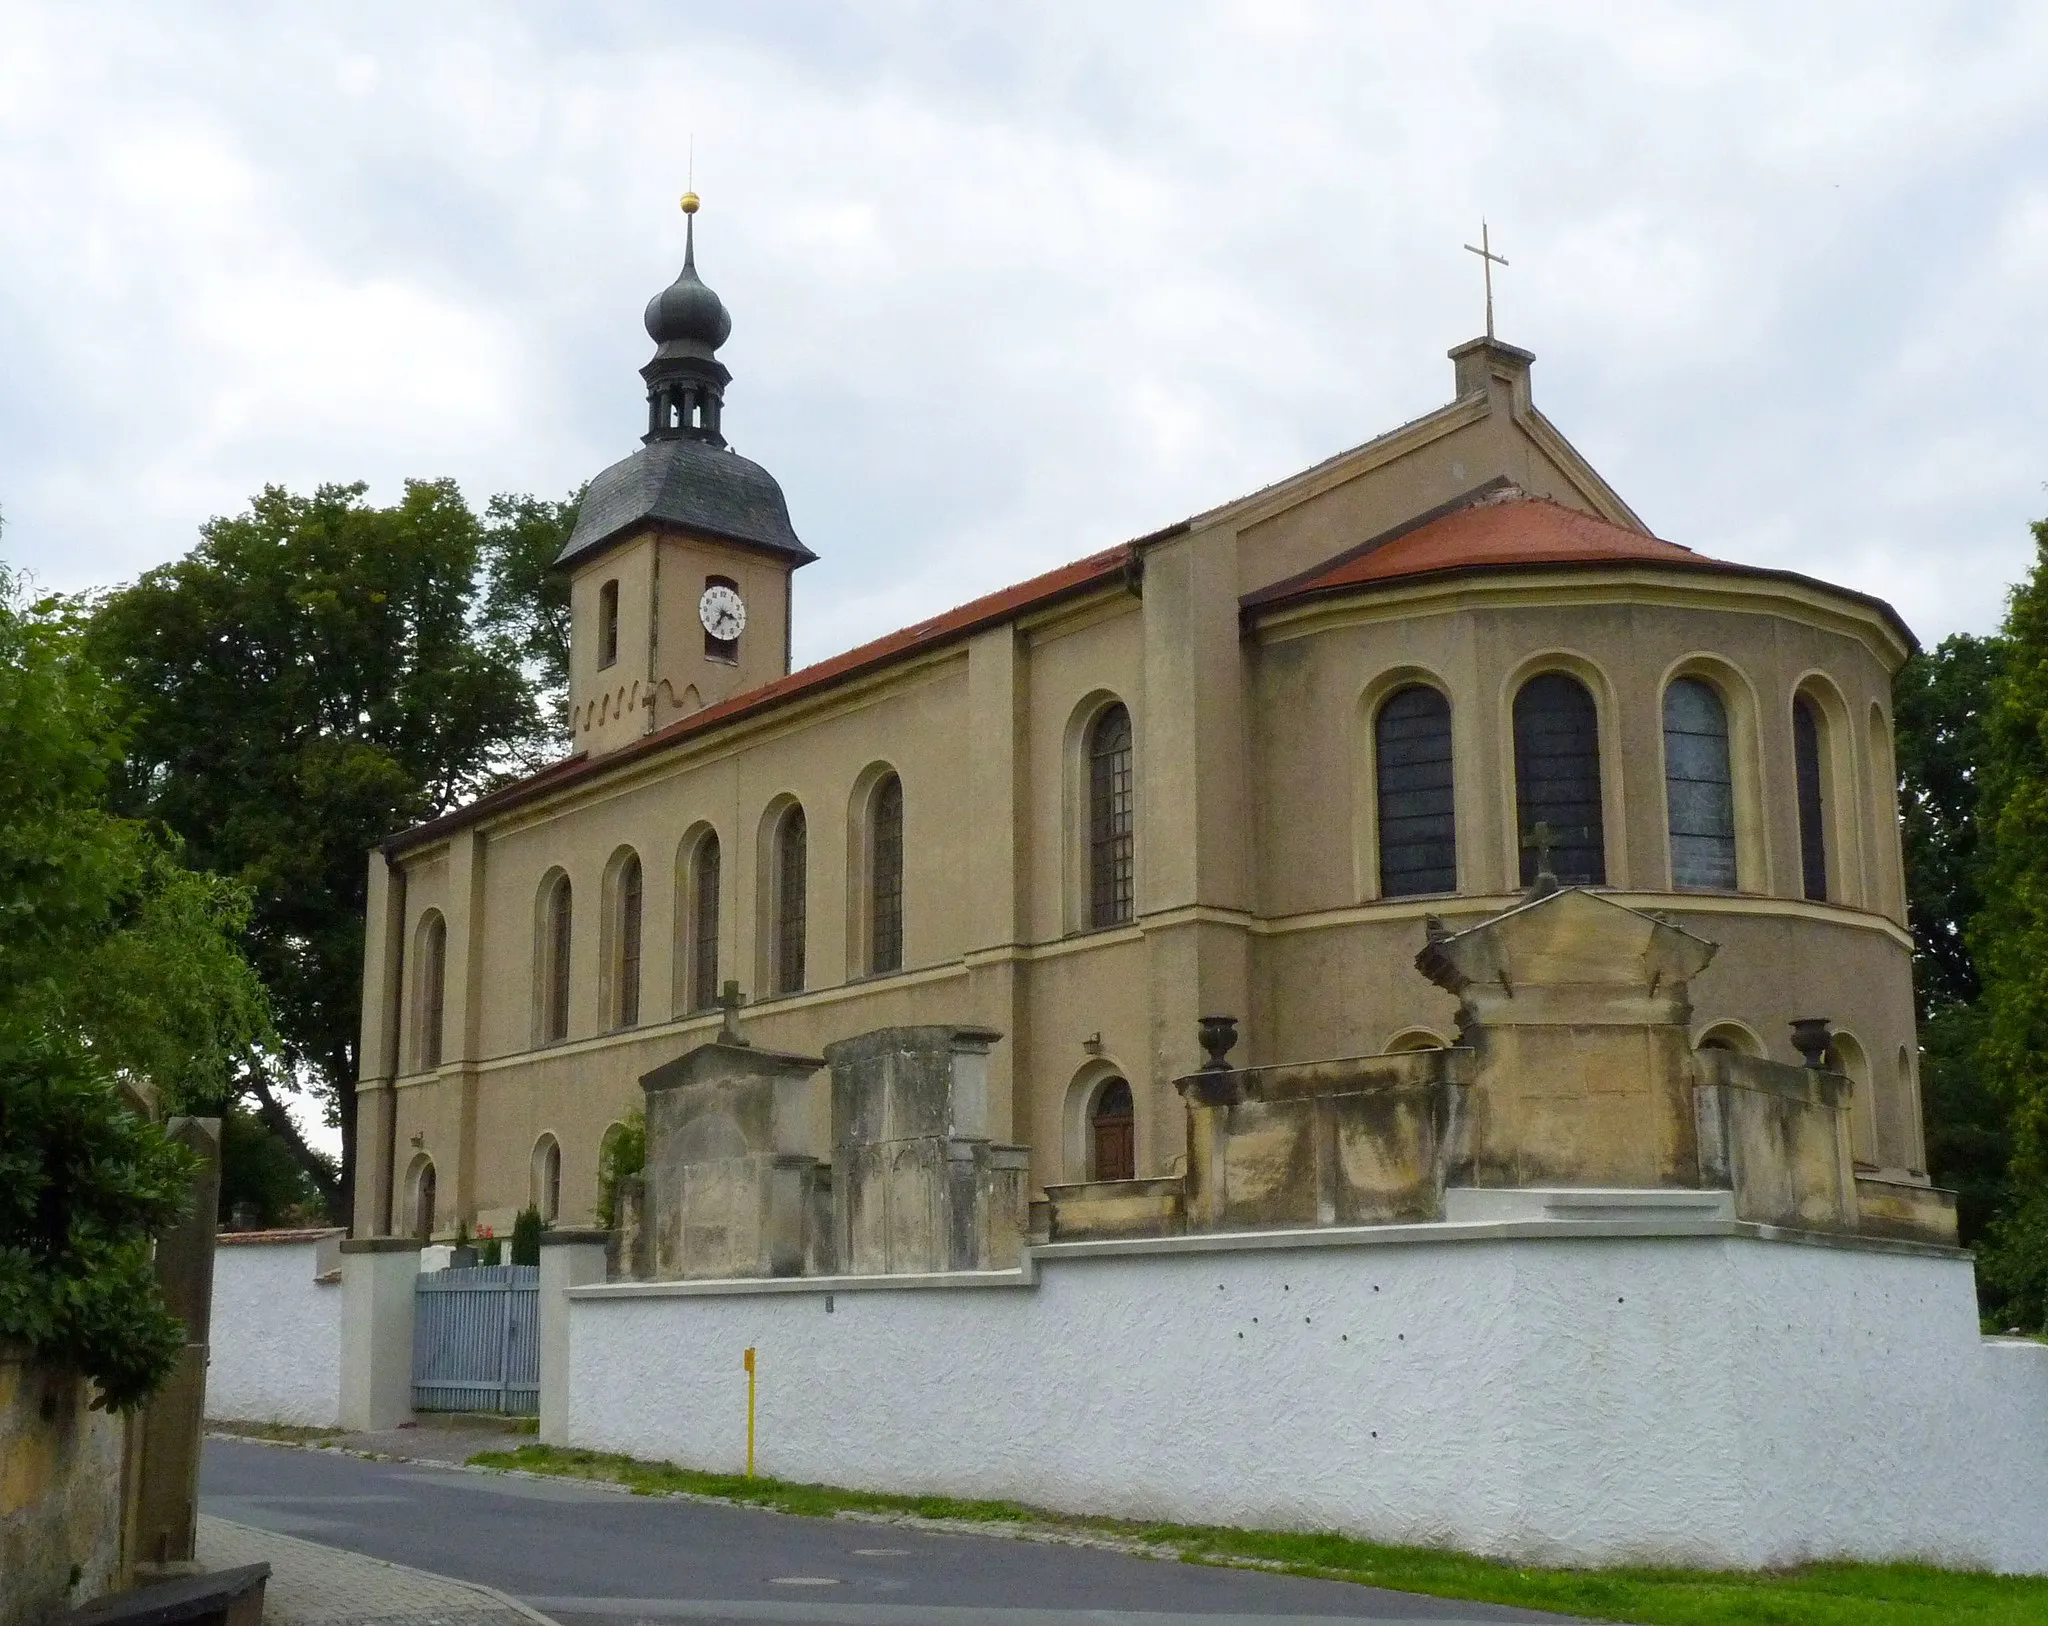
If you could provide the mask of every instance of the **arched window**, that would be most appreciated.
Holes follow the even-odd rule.
[[[1826,901],[1829,895],[1823,748],[1825,728],[1818,706],[1805,693],[1794,696],[1792,716],[1795,778],[1800,845],[1803,897],[1813,901]]]
[[[444,1027],[446,941],[445,921],[438,911],[429,911],[419,927],[415,995],[414,1044],[416,1071],[436,1070],[442,1063]]]
[[[1591,694],[1580,680],[1561,672],[1546,672],[1530,679],[1518,692],[1513,707],[1517,811],[1523,885],[1532,884],[1539,870],[1538,825],[1547,827],[1552,872],[1563,885],[1604,885],[1606,877],[1597,709]]]
[[[542,1042],[559,1042],[568,1036],[571,956],[572,894],[569,877],[558,873],[549,884],[544,899],[540,937],[540,1031]]]
[[[1381,896],[1391,898],[1457,890],[1450,704],[1443,693],[1420,683],[1398,690],[1381,705],[1375,722],[1374,759],[1376,776],[1378,853]]]
[[[1680,677],[1667,686],[1664,698],[1664,734],[1667,805],[1672,884],[1677,889],[1734,890],[1738,882],[1734,803],[1727,712],[1718,690],[1697,677]]]
[[[868,970],[874,973],[898,971],[903,966],[904,806],[900,778],[893,773],[885,776],[875,787],[871,797],[868,836]]]
[[[598,665],[601,670],[616,663],[618,651],[619,615],[619,582],[612,580],[604,583],[599,591]]]
[[[424,1242],[431,1239],[435,1228],[436,1176],[431,1159],[422,1156],[415,1159],[408,1183],[408,1230],[410,1235]]]
[[[643,872],[638,855],[628,852],[620,862],[613,880],[613,916],[610,936],[611,1026],[622,1029],[638,1025],[640,1009],[642,950]]]
[[[794,993],[804,989],[807,924],[807,834],[805,814],[800,804],[790,807],[777,825],[774,856],[774,953],[772,985],[777,993]]]
[[[1129,923],[1135,913],[1134,793],[1131,719],[1127,708],[1119,702],[1102,710],[1088,734],[1089,916],[1091,927],[1100,928]]]
[[[1101,1086],[1090,1113],[1091,1171],[1094,1180],[1126,1180],[1135,1178],[1135,1127],[1133,1095],[1126,1080],[1112,1077]]]
[[[559,1219],[560,1209],[561,1154],[559,1144],[553,1135],[544,1133],[536,1144],[532,1160],[531,1181],[531,1202],[545,1222],[552,1223]]]
[[[691,854],[688,882],[688,1008],[693,1011],[706,1010],[716,1003],[719,993],[719,901],[721,878],[721,850],[716,832],[707,832],[697,843]]]

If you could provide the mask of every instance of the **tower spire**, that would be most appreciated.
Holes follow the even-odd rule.
[[[731,376],[714,354],[729,335],[732,321],[720,298],[701,281],[694,260],[694,218],[702,203],[694,191],[686,191],[679,202],[686,219],[686,248],[684,266],[674,282],[651,300],[645,312],[645,327],[657,346],[655,355],[641,370],[648,387],[649,423],[645,440],[688,438],[725,444],[720,425],[723,391]]]

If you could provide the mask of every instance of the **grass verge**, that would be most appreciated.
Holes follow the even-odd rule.
[[[1459,1599],[1551,1610],[1604,1620],[1683,1626],[1988,1626],[2048,1626],[2048,1579],[1996,1576],[1913,1565],[1816,1564],[1780,1571],[1726,1572],[1633,1568],[1587,1570],[1523,1568],[1439,1549],[1381,1546],[1337,1535],[1156,1524],[1068,1515],[1009,1502],[885,1494],[702,1472],[623,1456],[531,1445],[473,1455],[471,1464],[620,1484],[642,1494],[689,1494],[809,1516],[861,1513],[982,1524],[1040,1535],[1101,1538],[1186,1562],[1249,1566]]]

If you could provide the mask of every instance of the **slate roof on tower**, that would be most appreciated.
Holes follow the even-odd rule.
[[[654,522],[774,551],[804,563],[816,557],[794,534],[781,487],[765,469],[720,444],[700,439],[661,439],[650,443],[596,476],[585,495],[574,530],[555,564],[569,566],[643,523]]]

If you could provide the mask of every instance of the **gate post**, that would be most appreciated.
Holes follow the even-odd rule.
[[[540,1386],[538,1439],[543,1444],[568,1445],[570,1382],[570,1338],[568,1288],[605,1281],[605,1248],[611,1233],[597,1229],[555,1229],[542,1232],[538,1303],[539,1382]]]
[[[343,1280],[339,1425],[346,1430],[375,1430],[397,1426],[411,1419],[414,1306],[420,1247],[417,1238],[367,1237],[341,1241]]]

